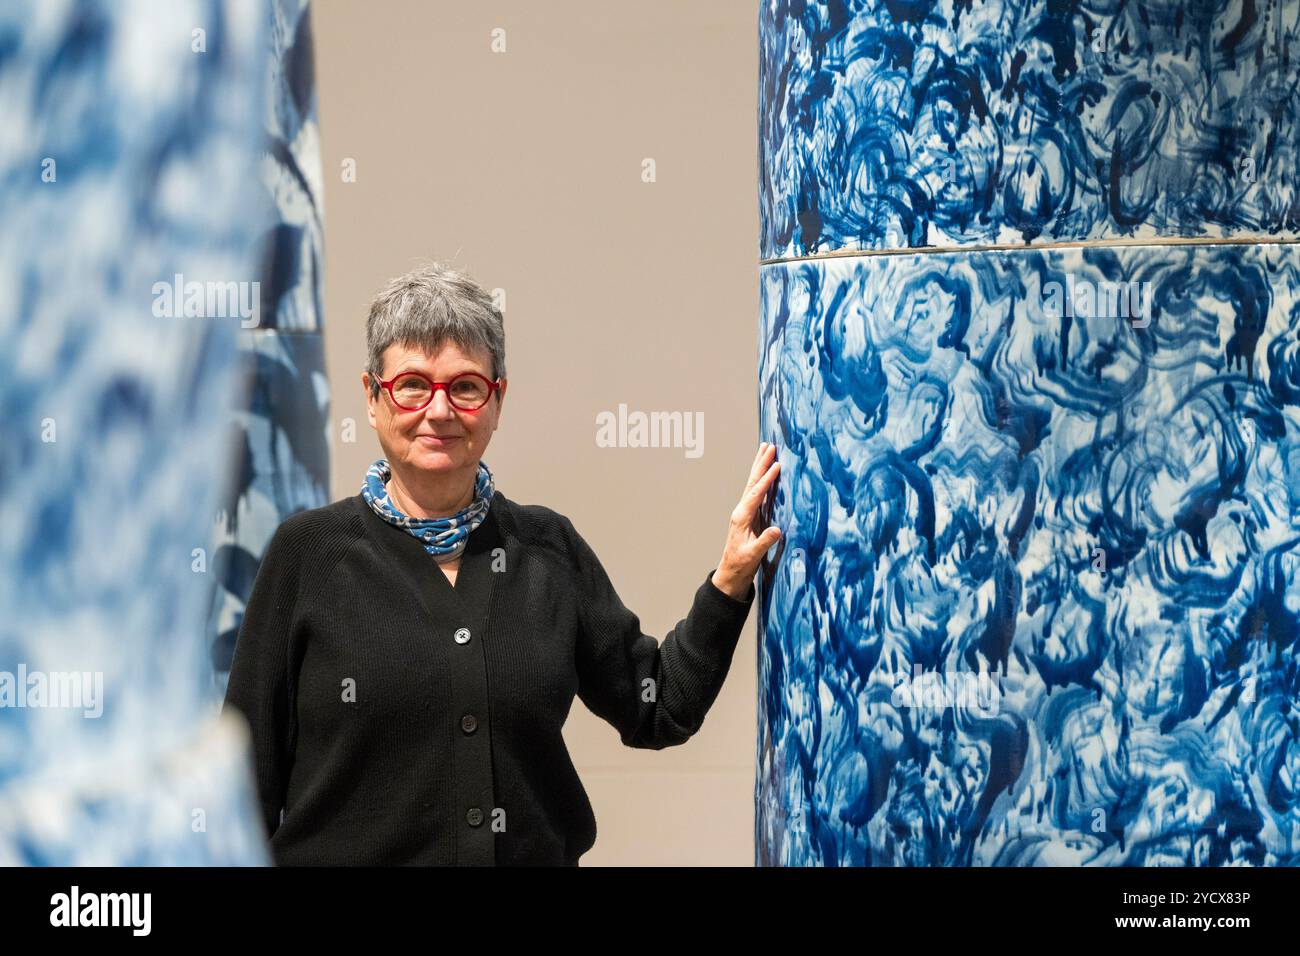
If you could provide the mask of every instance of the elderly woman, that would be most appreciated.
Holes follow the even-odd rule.
[[[541,505],[520,505],[498,492],[483,456],[499,422],[506,391],[503,319],[484,290],[464,275],[436,266],[416,270],[393,281],[372,303],[367,324],[369,368],[360,378],[384,457],[370,466],[358,495],[285,519],[268,546],[240,630],[225,701],[248,719],[254,742],[257,788],[274,858],[280,864],[575,864],[595,842],[596,820],[560,733],[575,694],[631,747],[655,749],[681,744],[697,731],[721,687],[754,594],[752,576],[781,533],[761,518],[761,506],[778,473],[774,447],[761,446],[731,519],[721,559],[700,584],[688,614],[661,643],[641,632],[638,617],[623,605],[598,558],[567,517]]]

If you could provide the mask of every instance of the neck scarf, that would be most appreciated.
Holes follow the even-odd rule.
[[[486,464],[480,458],[472,503],[452,516],[436,518],[415,518],[405,515],[391,500],[386,485],[391,477],[391,465],[382,457],[374,463],[367,472],[361,493],[374,512],[389,523],[405,530],[420,541],[428,552],[440,563],[451,561],[462,554],[467,547],[469,535],[485,520],[495,491],[493,477]]]

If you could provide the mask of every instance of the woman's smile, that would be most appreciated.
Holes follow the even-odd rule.
[[[460,439],[461,436],[450,436],[442,437],[434,435],[417,435],[417,439],[432,447],[441,447],[453,444]]]

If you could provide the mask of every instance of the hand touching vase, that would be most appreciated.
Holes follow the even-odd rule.
[[[762,504],[777,479],[780,465],[776,459],[776,446],[764,442],[760,446],[752,467],[744,493],[730,517],[728,535],[722,558],[712,577],[713,584],[725,593],[737,600],[747,600],[753,578],[764,555],[781,537],[782,531],[774,525],[768,527],[762,515]]]

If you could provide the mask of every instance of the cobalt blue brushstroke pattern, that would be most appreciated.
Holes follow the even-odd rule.
[[[1289,236],[1300,234],[1297,170],[1300,166],[1300,4],[1293,0],[1095,0],[763,0],[760,15],[759,147],[761,258],[780,258],[838,250],[1032,243],[1109,238]]]
[[[189,283],[252,283],[259,273],[252,255],[264,192],[256,185],[266,64],[261,5],[243,0],[146,2],[36,0],[0,5],[0,111],[7,134],[0,142],[0,325],[0,589],[0,682],[39,671],[52,697],[0,704],[0,865],[235,865],[267,862],[245,732],[221,714],[202,626],[214,583],[203,566],[218,498],[215,460],[231,410],[238,319],[164,307],[155,290],[181,273]],[[95,703],[53,693],[56,680]]]
[[[240,625],[267,542],[283,519],[300,510],[329,503],[329,395],[322,334],[239,329],[240,386],[237,390],[238,407],[229,421],[225,463],[228,472],[215,534],[213,574],[219,584],[207,624],[218,685],[224,691]]]
[[[265,260],[263,327],[296,332],[315,332],[321,330],[323,279],[323,190],[310,6],[307,0],[269,0],[268,9],[271,101],[266,117],[266,155],[261,179],[275,202],[263,227],[262,250]]]
[[[325,369],[322,308],[323,262],[323,195],[310,8],[307,0],[273,0],[264,7],[271,96],[264,116],[262,184],[270,199],[259,222],[262,263],[262,313],[257,328],[240,329],[241,383],[239,408],[231,427],[232,464],[217,527],[216,578],[220,582],[209,617],[208,631],[219,690],[224,691],[240,626],[263,553],[280,522],[297,512],[330,503],[329,386]]]
[[[1300,248],[1291,243],[962,252],[833,258],[767,265],[761,269],[760,437],[779,445],[782,474],[772,518],[786,533],[761,586],[756,860],[768,865],[1297,865],[1300,854],[1300,344]],[[1057,286],[1096,290],[1118,281],[1149,294],[1149,311],[1063,307]]]

